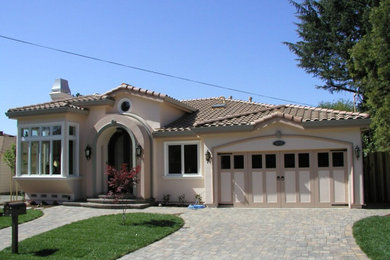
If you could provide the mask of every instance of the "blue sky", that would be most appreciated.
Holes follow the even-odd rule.
[[[232,88],[318,106],[319,102],[353,98],[348,94],[334,94],[314,88],[322,83],[297,67],[296,58],[282,42],[297,40],[295,10],[287,0],[193,1],[104,1],[68,1],[2,1],[0,8],[0,34],[5,36],[133,66]],[[249,95],[178,80],[39,48],[0,38],[0,131],[10,134],[16,134],[16,120],[8,119],[4,113],[10,108],[50,101],[49,93],[56,78],[67,78],[72,93],[88,94],[105,92],[124,82],[142,88],[164,93],[180,100],[206,97],[231,96],[236,99],[248,100]],[[253,101],[274,104],[293,103],[280,101],[253,95]]]

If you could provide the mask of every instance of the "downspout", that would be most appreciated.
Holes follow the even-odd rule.
[[[353,150],[353,146],[351,145],[349,145],[350,153],[351,169],[351,173],[350,188],[350,202],[349,209],[350,207],[351,209],[355,202],[354,196],[354,163]]]

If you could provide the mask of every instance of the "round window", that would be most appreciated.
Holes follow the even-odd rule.
[[[122,99],[118,104],[118,108],[120,112],[125,113],[125,112],[129,112],[131,108],[131,103],[129,99]]]

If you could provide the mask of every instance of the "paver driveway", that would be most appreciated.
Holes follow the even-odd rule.
[[[252,209],[230,208],[210,208],[198,210],[191,210],[184,208],[166,208],[153,207],[143,210],[128,210],[128,212],[148,212],[178,214],[186,221],[183,228],[169,236],[157,242],[123,257],[122,259],[259,259],[356,259],[365,257],[354,242],[351,232],[351,226],[353,222],[367,216],[389,214],[389,210],[326,209]],[[45,217],[20,225],[20,240],[46,231],[64,224],[94,216],[121,212],[121,210],[107,210],[71,207],[58,206],[44,210]],[[0,249],[10,246],[10,228],[0,230]]]

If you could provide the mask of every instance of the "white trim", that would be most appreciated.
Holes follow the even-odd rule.
[[[51,178],[56,177],[64,178],[73,177],[79,177],[79,124],[75,122],[70,122],[66,121],[58,121],[46,123],[36,122],[38,123],[20,124],[18,125],[17,146],[17,155],[16,176],[21,177],[34,177],[40,178],[47,177]],[[53,141],[61,141],[61,155],[60,174],[53,174]],[[43,174],[42,163],[42,142],[46,141],[49,141],[50,148],[49,161],[49,174]],[[38,142],[38,158],[37,173],[31,173],[31,162],[32,142]],[[70,177],[68,173],[69,159],[68,151],[69,147],[69,140],[75,141],[74,146],[74,174]],[[28,161],[27,172],[22,174],[22,151],[21,146],[22,142],[28,143],[28,153],[27,157]],[[50,127],[50,135],[46,136],[31,136],[31,128],[40,128],[40,132],[43,127]],[[61,126],[61,135],[53,135],[53,126]],[[26,128],[29,128],[29,136],[25,137],[21,136],[21,130]],[[75,135],[70,137],[69,133],[69,126],[75,127]]]
[[[164,178],[171,179],[190,178],[197,178],[202,177],[200,165],[200,141],[167,141],[169,142],[164,142]],[[184,168],[185,170],[184,163],[184,145],[197,145],[197,173],[184,173]],[[181,173],[169,173],[168,152],[168,147],[171,145],[180,145],[181,147]]]

